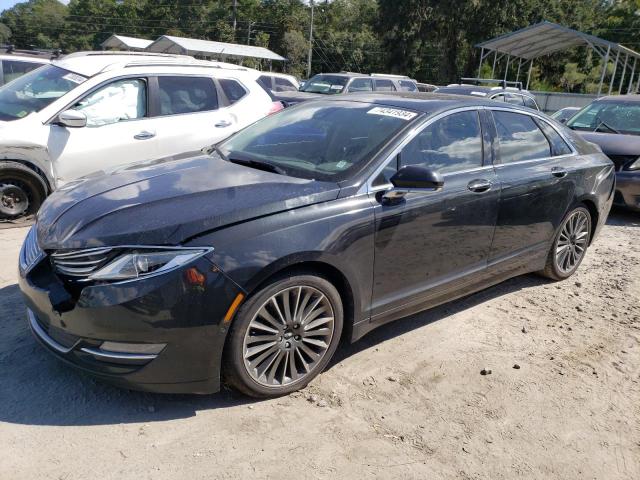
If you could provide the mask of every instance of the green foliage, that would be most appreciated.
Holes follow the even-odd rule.
[[[636,48],[640,47],[637,34],[640,30],[640,0],[448,0],[315,0],[312,73],[337,71],[384,72],[406,74],[428,83],[447,84],[463,76],[477,76],[480,50],[474,46],[483,41],[544,20],[558,23]],[[56,0],[30,0],[0,13],[0,41],[9,41],[18,47],[61,48],[67,52],[85,49],[96,49],[112,33],[154,39],[164,34],[265,46],[289,58],[285,65],[273,64],[299,76],[306,76],[310,11],[309,0],[238,0],[235,27],[231,0],[71,0],[67,7]],[[530,88],[594,92],[599,86],[601,65],[588,48],[577,48],[536,60]],[[504,59],[496,65],[495,77],[515,79],[519,64],[512,60],[506,73]],[[480,76],[490,77],[493,65],[493,56],[481,65]],[[267,63],[256,59],[245,59],[245,65],[267,68]],[[525,81],[528,65],[522,65],[519,78]],[[607,89],[610,73],[604,82]]]

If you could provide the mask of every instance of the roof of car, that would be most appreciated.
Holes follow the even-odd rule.
[[[438,91],[444,92],[448,91],[472,95],[476,92],[478,96],[483,96],[491,93],[498,92],[520,93],[531,94],[527,90],[510,87],[504,88],[500,86],[473,85],[465,84],[451,84],[443,87],[438,87]]]
[[[21,61],[25,62],[43,64],[50,63],[50,60],[48,58],[33,56],[13,54],[0,54],[0,60],[10,60]]]
[[[440,111],[461,106],[496,106],[496,102],[480,97],[437,93],[415,92],[376,92],[370,93],[354,93],[343,95],[327,96],[318,100],[341,101],[357,101],[397,108],[407,109],[429,114]],[[512,108],[515,110],[530,111],[525,108],[510,104],[504,102],[500,107]]]
[[[146,53],[130,52],[91,52],[78,52],[70,54],[58,60],[51,62],[55,65],[79,74],[90,77],[107,70],[111,70],[115,68],[123,68],[129,66],[145,66],[162,65],[214,67],[213,62],[198,60],[190,56]]]
[[[636,102],[640,102],[640,95],[638,94],[630,94],[626,95],[614,95],[602,97],[596,100],[599,101],[615,101]]]

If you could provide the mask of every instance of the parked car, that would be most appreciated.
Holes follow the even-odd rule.
[[[424,83],[417,83],[416,86],[417,84],[418,91],[426,93],[433,92],[439,88],[435,85]]]
[[[439,93],[444,93],[460,95],[469,95],[487,98],[493,100],[531,108],[535,110],[540,110],[533,94],[526,90],[522,89],[522,82],[508,82],[503,80],[491,79],[462,78],[458,84],[451,84],[445,87],[438,87],[435,91]],[[487,84],[498,84],[500,86],[482,85]]]
[[[43,65],[50,64],[50,59],[40,57],[15,54],[0,54],[0,85],[3,85]]]
[[[84,52],[70,55],[25,75],[0,89],[0,218],[14,218],[35,213],[46,196],[52,191],[79,177],[137,160],[158,158],[196,150],[221,140],[238,130],[279,108],[247,72],[238,68],[224,68],[186,56],[101,52]]]
[[[0,48],[0,86],[5,84],[43,65],[49,64],[51,60],[59,58],[60,54],[60,50],[29,50],[15,49],[13,45],[2,45]]]
[[[300,88],[299,92],[277,92],[274,97],[287,106],[291,106],[301,102],[327,95],[332,95],[359,92],[391,92],[395,91],[418,92],[416,82],[408,77],[397,75],[373,74],[369,75],[347,72],[340,73],[318,74],[305,82],[304,86]]]
[[[260,72],[260,75],[257,80],[260,85],[269,92],[297,92],[299,88],[299,82],[294,76],[281,73],[271,72]]]
[[[640,213],[640,95],[619,95],[600,98],[582,109],[567,121],[566,125],[577,132],[588,141],[598,145],[607,156],[614,162],[616,169],[616,188],[614,204]]]
[[[566,123],[574,114],[580,110],[580,107],[565,107],[553,113],[551,116],[553,118],[561,123]]]
[[[476,98],[403,93],[338,96],[307,102],[259,121],[210,149],[211,154],[136,164],[101,177],[85,179],[69,189],[53,193],[44,204],[20,251],[20,283],[34,335],[53,353],[76,367],[119,385],[156,392],[213,392],[219,390],[221,378],[253,397],[283,395],[303,387],[328,365],[341,337],[354,341],[382,324],[462,296],[522,273],[538,271],[557,281],[575,273],[589,245],[606,220],[613,197],[614,171],[611,161],[594,146],[547,117],[526,109]]]

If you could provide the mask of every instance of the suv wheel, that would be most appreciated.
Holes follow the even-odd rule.
[[[6,161],[0,162],[0,219],[5,220],[12,220],[31,215],[36,213],[46,196],[46,188],[44,183],[38,175],[26,166],[16,162]]]
[[[230,331],[224,367],[226,381],[242,392],[255,397],[272,397],[287,394],[304,387],[325,368],[333,355],[339,342],[343,324],[343,311],[341,299],[335,287],[324,278],[312,275],[298,274],[275,280],[252,296],[239,311]]]
[[[591,216],[588,210],[583,207],[576,207],[568,212],[560,226],[557,232],[547,259],[545,269],[540,273],[544,276],[556,280],[566,279],[574,273],[584,258],[589,244],[591,232]]]

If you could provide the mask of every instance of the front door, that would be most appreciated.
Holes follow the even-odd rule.
[[[395,164],[389,165],[374,183],[381,184],[387,182],[396,169],[408,165],[419,165],[441,172],[444,177],[444,188],[436,192],[407,194],[400,202],[389,205],[378,202],[375,208],[376,230],[372,322],[400,316],[408,308],[480,275],[485,269],[491,246],[497,216],[500,188],[492,166],[490,147],[485,150],[478,110],[467,110],[448,115],[428,125],[402,150]]]
[[[94,172],[107,170],[131,162],[157,158],[157,147],[155,135],[154,119],[148,117],[147,100],[147,80],[138,78],[129,78],[116,80],[88,94],[71,108],[85,113],[87,117],[87,126],[78,128],[66,127],[53,124],[49,125],[48,149],[58,187],[71,180]]]

